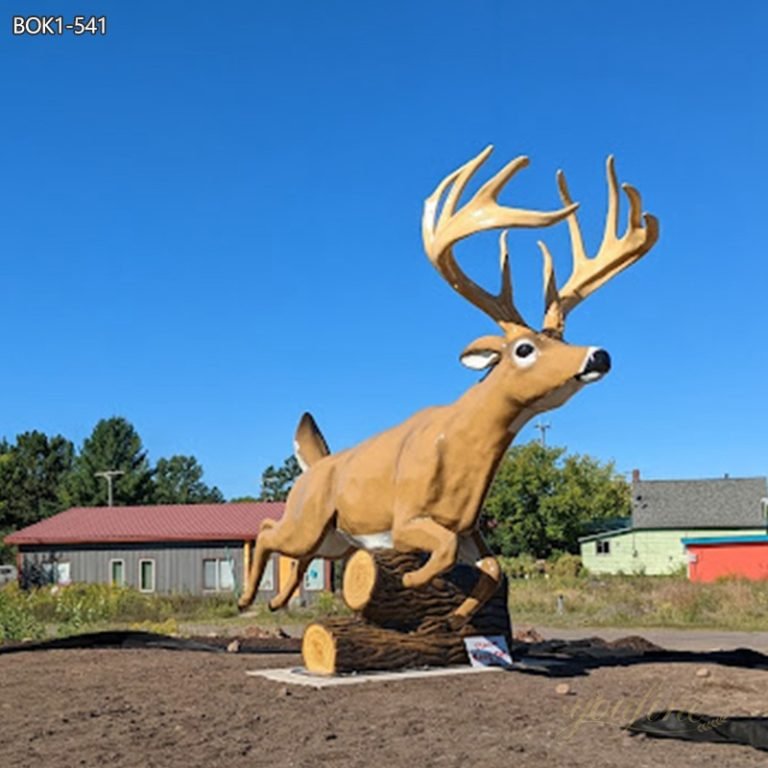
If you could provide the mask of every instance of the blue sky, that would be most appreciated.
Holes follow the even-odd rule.
[[[548,416],[549,441],[660,478],[766,474],[768,470],[765,231],[767,8],[764,3],[680,3],[462,2],[105,2],[87,4],[18,0],[4,5],[7,14],[106,14],[109,34],[102,38],[23,38],[0,32],[2,123],[0,127],[0,281],[3,313],[1,433],[10,438],[29,428],[67,435],[79,445],[100,418],[122,414],[136,426],[153,460],[176,453],[195,454],[206,469],[206,480],[231,496],[257,492],[262,468],[287,456],[300,412],[313,411],[333,449],[349,446],[426,406],[453,400],[478,378],[456,359],[464,344],[495,329],[488,319],[453,293],[424,258],[420,238],[421,203],[442,177],[491,142],[497,146],[486,175],[517,154],[529,154],[533,164],[511,182],[503,200],[521,207],[556,207],[555,170],[565,168],[590,249],[596,247],[605,211],[604,157],[615,152],[619,176],[642,190],[645,208],[661,218],[661,241],[646,258],[582,305],[569,317],[568,340],[608,348],[615,362],[612,374]],[[541,316],[540,260],[533,233],[512,233],[510,241],[518,304],[535,323]],[[493,239],[481,237],[457,251],[468,273],[495,287],[497,258]],[[565,229],[546,233],[563,281],[570,267]],[[518,440],[537,436],[529,426]]]

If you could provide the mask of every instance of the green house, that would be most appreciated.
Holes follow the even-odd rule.
[[[766,508],[768,504],[768,487],[765,477],[692,480],[641,480],[636,469],[632,481],[632,518],[628,527],[595,534],[580,539],[581,556],[586,569],[593,573],[662,575],[676,571],[688,564],[682,539],[730,536],[766,535]]]

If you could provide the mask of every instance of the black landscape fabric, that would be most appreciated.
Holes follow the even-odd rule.
[[[141,648],[186,651],[224,652],[232,638],[183,638],[142,631],[106,631],[76,635],[39,642],[26,642],[4,646],[0,644],[0,654],[21,652],[72,649],[134,649]],[[297,653],[300,649],[300,641],[292,638],[245,638],[240,641],[239,653]]]
[[[745,745],[768,751],[768,717],[721,717],[675,710],[653,712],[624,727],[633,734],[641,733],[655,738],[670,738],[698,742],[724,743]]]

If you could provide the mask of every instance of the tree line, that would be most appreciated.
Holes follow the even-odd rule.
[[[0,441],[0,531],[16,530],[70,507],[81,506],[102,506],[107,504],[107,481],[97,473],[113,470],[122,473],[113,477],[113,503],[117,506],[131,505],[221,502],[225,500],[220,490],[203,482],[203,469],[194,456],[177,455],[160,459],[152,467],[138,432],[125,418],[116,417],[99,421],[78,452],[71,440],[59,435],[49,436],[39,431],[31,431],[18,435],[13,444],[4,439]]]

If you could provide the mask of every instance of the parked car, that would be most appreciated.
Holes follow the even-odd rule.
[[[0,586],[10,582],[16,581],[18,576],[17,568],[12,565],[0,565]]]

